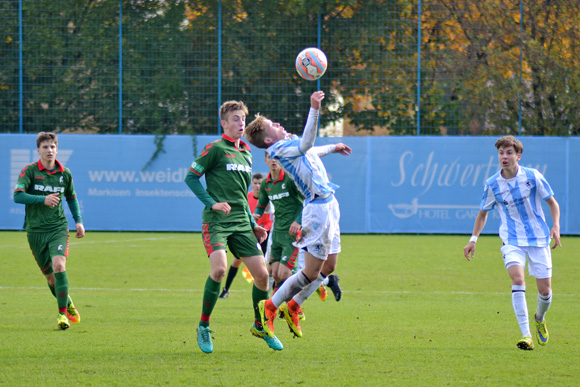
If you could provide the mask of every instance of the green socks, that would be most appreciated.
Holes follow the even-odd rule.
[[[217,282],[212,279],[209,275],[205,285],[204,292],[202,309],[202,313],[199,325],[201,326],[208,327],[209,323],[210,316],[216,303],[218,299],[220,287],[221,282]]]
[[[257,288],[254,283],[252,291],[253,308],[254,306],[255,317],[256,321],[260,321],[261,320],[259,311],[258,306],[259,301],[268,299],[268,291],[264,291]]]
[[[54,273],[56,281],[55,282],[55,292],[59,309],[68,307],[68,300],[69,284],[66,272]]]

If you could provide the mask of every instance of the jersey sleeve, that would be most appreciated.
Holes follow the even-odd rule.
[[[64,195],[67,200],[75,199],[77,197],[76,192],[74,188],[74,184],[72,176],[72,174],[68,168],[65,168],[64,176],[68,183],[66,184],[65,188]]]
[[[484,188],[484,191],[480,205],[480,209],[484,211],[490,211],[494,208],[496,203],[495,196],[492,189],[491,188],[487,183]]]
[[[201,177],[204,174],[214,166],[215,160],[216,148],[214,147],[214,143],[208,143],[204,148],[201,154],[194,160],[189,169],[189,171]]]
[[[280,141],[276,143],[267,149],[270,157],[280,159],[280,158],[293,159],[297,158],[302,156],[303,154],[300,149],[300,139],[291,139],[293,140]]]
[[[16,186],[15,185],[14,192],[27,192],[32,180],[30,171],[32,170],[29,167],[33,164],[31,164],[22,169],[22,170],[19,175]]]
[[[542,200],[546,200],[554,196],[554,193],[549,184],[545,178],[539,171],[535,170],[534,172],[536,180],[537,191],[540,196]]]

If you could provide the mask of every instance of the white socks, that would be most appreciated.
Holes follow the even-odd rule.
[[[326,278],[320,273],[317,279],[313,281],[304,288],[297,294],[292,298],[298,305],[302,305],[303,302],[310,297],[310,295],[316,291],[324,281]]]
[[[550,290],[550,293],[546,296],[541,295],[543,294],[538,293],[538,303],[537,310],[535,318],[536,318],[538,322],[540,322],[544,320],[544,316],[548,309],[549,309],[552,299],[552,293]]]
[[[526,300],[525,295],[525,285],[512,285],[512,303],[515,314],[523,336],[527,336],[531,337],[529,326],[528,313]]]
[[[272,297],[272,302],[277,309],[283,302],[287,302],[291,300],[293,296],[299,292],[306,286],[311,283],[305,275],[301,271],[287,278],[282,285]]]

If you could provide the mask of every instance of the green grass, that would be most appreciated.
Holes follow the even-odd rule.
[[[339,304],[331,296],[323,304],[315,295],[305,304],[307,319],[301,324],[305,337],[294,340],[283,321],[276,321],[277,335],[286,347],[280,353],[271,350],[248,332],[253,319],[250,287],[238,274],[229,298],[218,303],[212,318],[214,353],[208,356],[197,348],[195,330],[201,310],[202,290],[210,268],[198,233],[88,233],[83,240],[72,239],[67,268],[72,294],[83,320],[66,331],[56,330],[56,304],[32,257],[23,232],[0,232],[0,385],[13,386],[73,385],[92,386],[166,385],[235,386],[273,385],[336,386],[487,386],[567,386],[579,384],[580,312],[578,280],[580,273],[580,237],[563,237],[564,248],[554,250],[553,304],[547,315],[551,338],[548,346],[522,352],[514,346],[520,335],[511,304],[510,280],[502,264],[497,235],[480,237],[474,262],[467,262],[461,254],[468,236],[344,235],[338,269],[344,294]],[[534,313],[537,295],[534,278],[528,277],[528,308]]]

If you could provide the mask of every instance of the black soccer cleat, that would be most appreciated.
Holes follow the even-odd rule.
[[[219,296],[219,298],[223,299],[228,298],[229,294],[229,290],[224,288],[222,292]]]
[[[340,301],[342,295],[342,291],[340,286],[339,283],[339,277],[336,275],[332,274],[328,276],[329,280],[327,286],[330,288],[334,295],[336,302]]]

